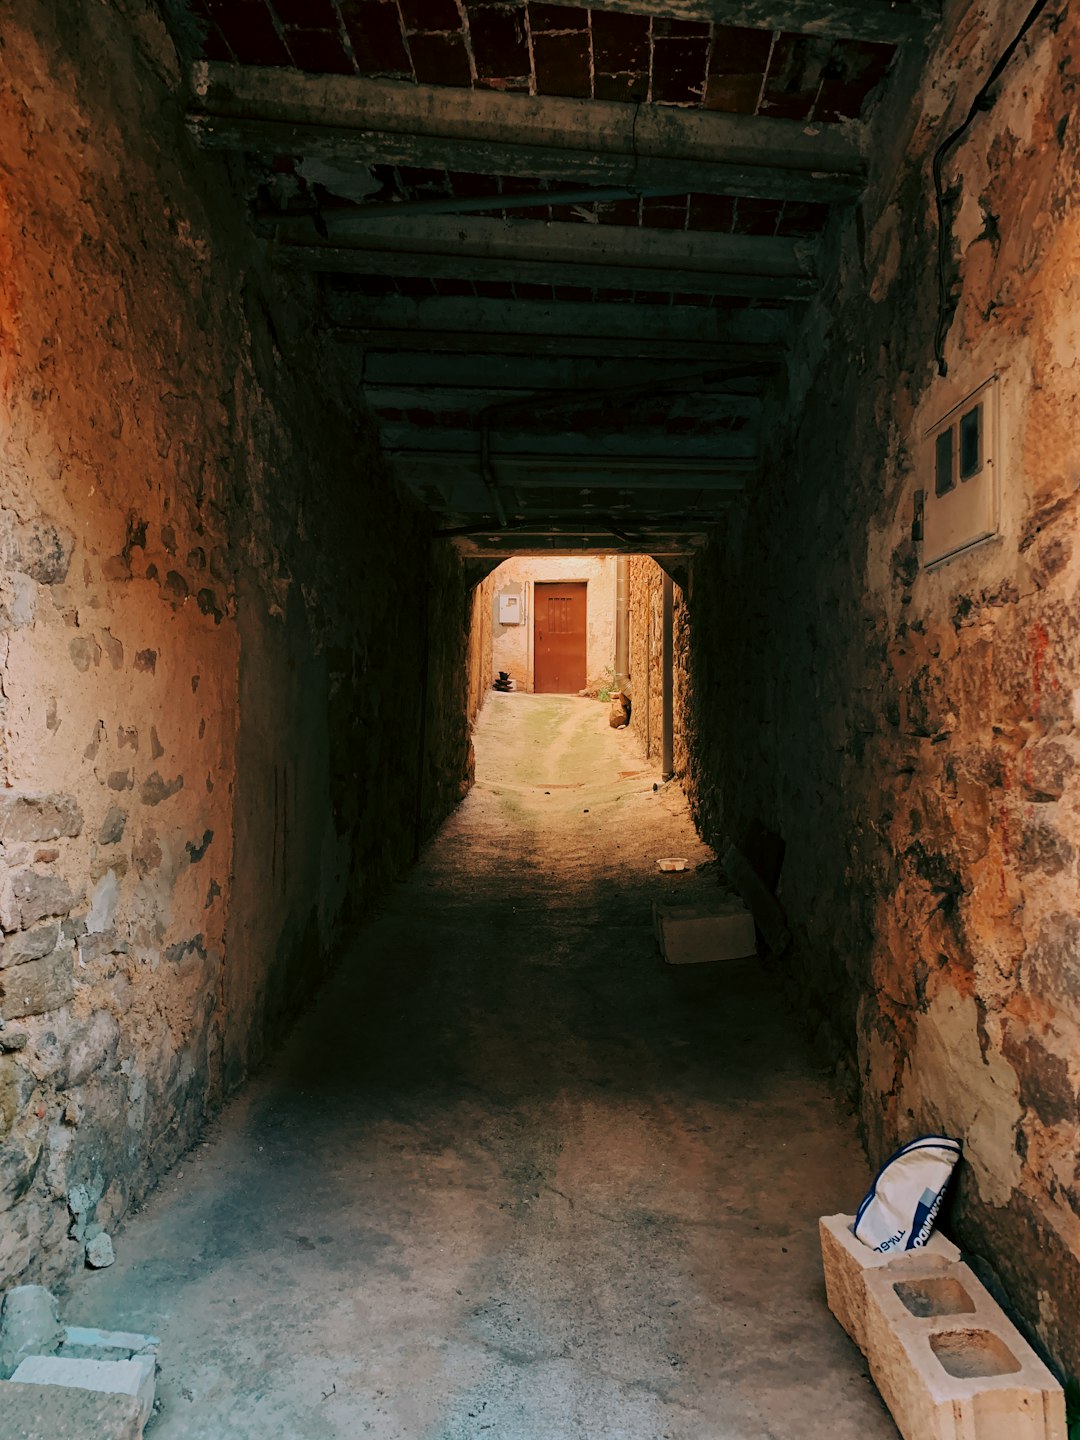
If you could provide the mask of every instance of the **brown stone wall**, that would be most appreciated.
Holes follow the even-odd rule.
[[[781,831],[788,845],[782,892],[796,935],[791,981],[842,1081],[858,1093],[872,1161],[924,1129],[959,1135],[966,1147],[953,1218],[961,1238],[987,1260],[1049,1351],[1075,1374],[1080,1370],[1080,1184],[1077,1171],[1080,1070],[1079,770],[1080,621],[1076,446],[1080,325],[1075,293],[1080,235],[1080,131],[1076,123],[1080,14],[1047,11],[1000,83],[995,109],[978,116],[945,167],[952,227],[950,281],[959,302],[948,335],[949,378],[936,377],[933,352],[937,297],[931,159],[1018,26],[1024,9],[971,5],[958,32],[941,46],[908,110],[913,134],[899,133],[893,112],[877,148],[876,190],[861,216],[837,223],[838,289],[807,321],[789,382],[799,420],[787,446],[773,454],[765,481],[692,570],[693,689],[689,789],[707,837],[735,834],[753,816]],[[915,490],[932,485],[919,440],[944,410],[996,371],[1001,377],[1000,536],[930,572],[911,536]]]
[[[467,711],[470,724],[474,724],[491,690],[493,671],[493,602],[496,585],[495,575],[490,575],[472,588],[469,604],[470,610],[468,652],[468,698]]]
[[[461,565],[448,550],[433,551],[415,508],[397,493],[362,422],[349,417],[332,364],[261,268],[223,174],[194,162],[184,134],[176,57],[155,14],[140,4],[3,4],[4,66],[0,95],[0,387],[6,417],[0,442],[0,927],[0,1286],[21,1275],[56,1277],[80,1262],[85,1239],[117,1218],[194,1139],[209,1112],[254,1063],[324,970],[354,915],[457,799],[466,765],[465,663],[467,600]],[[419,759],[424,635],[431,653],[425,755]]]
[[[662,666],[663,570],[650,556],[630,556],[629,561],[629,670],[632,707],[630,725],[645,758],[660,762],[662,755]],[[677,777],[685,774],[687,761],[685,716],[689,693],[689,634],[687,610],[681,586],[674,585],[674,764]]]

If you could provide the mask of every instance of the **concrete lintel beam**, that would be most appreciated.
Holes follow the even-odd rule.
[[[766,198],[827,201],[852,199],[866,180],[858,125],[816,124],[706,111],[435,86],[199,61],[193,71],[194,107],[187,122],[201,147],[276,156],[284,154],[308,156],[347,169],[385,163],[495,175],[526,176],[563,182],[704,193],[744,194]]]

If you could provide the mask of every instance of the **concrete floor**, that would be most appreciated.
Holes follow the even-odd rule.
[[[715,888],[715,870],[660,877],[653,862],[666,853],[706,862],[676,787],[654,786],[628,735],[609,730],[603,705],[573,698],[493,695],[477,730],[478,785],[407,880],[394,891],[274,1065],[231,1106],[214,1132],[117,1237],[117,1265],[83,1279],[65,1306],[70,1321],[152,1331],[163,1337],[155,1440],[810,1440],[895,1440],[896,1433],[856,1353],[824,1307],[815,1218],[856,1204],[867,1174],[848,1119],[839,1117],[776,995],[783,973],[744,961],[715,975],[662,969],[648,927],[651,898]]]

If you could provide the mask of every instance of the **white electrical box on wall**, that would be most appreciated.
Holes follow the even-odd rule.
[[[923,565],[929,567],[996,535],[999,527],[1000,459],[998,401],[999,380],[995,375],[943,416],[925,435],[920,469],[923,477]]]
[[[520,593],[508,591],[499,593],[499,623],[503,625],[516,625],[522,623],[522,597]]]

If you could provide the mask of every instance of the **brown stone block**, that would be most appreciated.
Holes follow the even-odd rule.
[[[75,897],[67,883],[60,877],[31,870],[23,870],[15,874],[12,880],[11,893],[12,914],[8,917],[11,922],[6,929],[24,928],[43,918],[67,914],[75,902]]]
[[[7,969],[0,973],[0,1012],[5,1020],[47,1013],[63,1006],[74,994],[72,955],[69,950],[57,950],[48,956]]]
[[[99,1393],[67,1385],[14,1383],[8,1380],[0,1382],[0,1404],[4,1418],[5,1433],[12,1440],[84,1440],[91,1435],[96,1440],[139,1440],[143,1433],[144,1416],[135,1396]]]
[[[83,820],[82,812],[74,797],[64,794],[46,794],[6,791],[0,794],[0,839],[6,841],[31,842],[78,836],[82,830]]]

